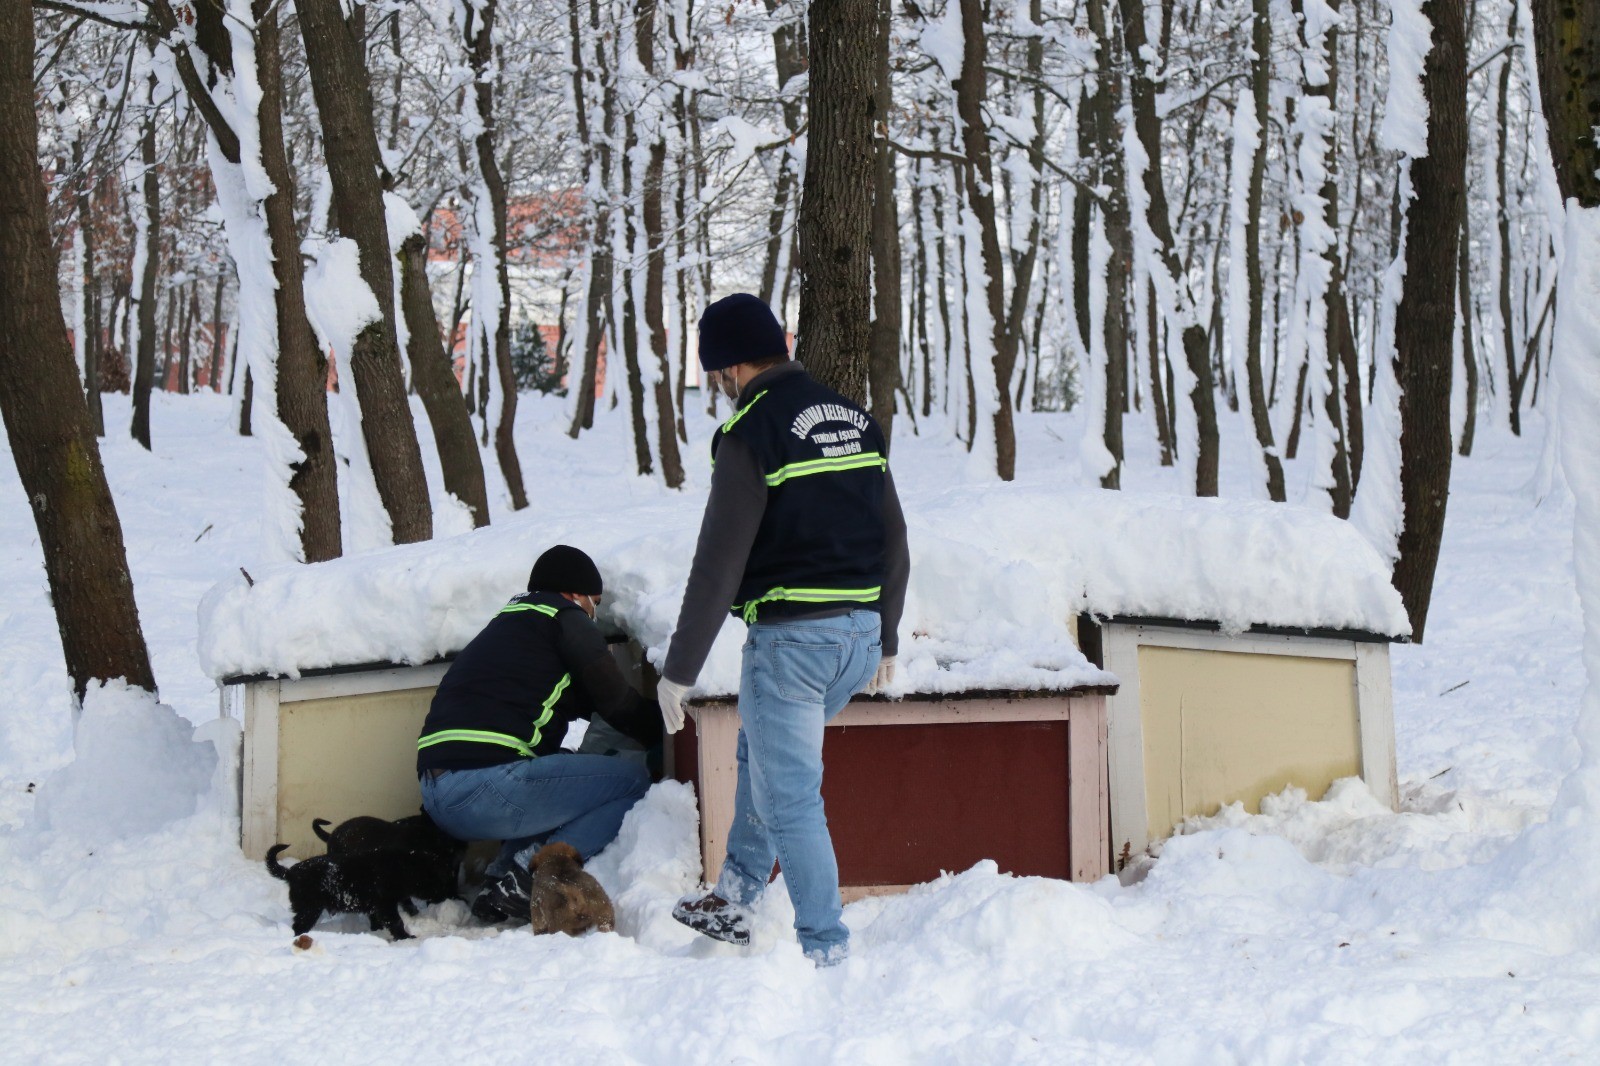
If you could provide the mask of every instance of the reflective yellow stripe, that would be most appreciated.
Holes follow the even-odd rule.
[[[535,721],[533,735],[530,743],[533,747],[537,747],[540,741],[543,727],[552,719],[554,706],[571,682],[571,676],[569,672],[563,675],[543,704],[541,716]]]
[[[524,757],[532,757],[541,739],[543,729],[553,717],[554,707],[571,682],[571,674],[567,673],[562,676],[542,705],[540,717],[535,721],[532,738],[525,742],[511,735],[490,731],[459,729],[444,730],[425,735],[418,740],[417,747],[419,751],[440,743],[451,742],[468,742],[489,743],[511,748]]]
[[[760,399],[766,395],[768,390],[762,390],[727,420],[721,427],[724,433],[730,431],[733,427]]]
[[[454,729],[441,731],[426,735],[418,740],[417,747],[419,751],[437,744],[454,741],[488,743],[511,748],[526,757],[533,755],[532,748],[526,743],[510,735],[488,731]]]
[[[869,468],[886,469],[886,459],[878,452],[868,452],[854,455],[816,459],[789,464],[765,476],[766,484],[774,487],[789,479],[813,474]]]
[[[876,602],[881,594],[881,586],[861,589],[822,589],[808,588],[790,589],[781,587],[775,588],[760,597],[733,608],[736,613],[740,613],[747,624],[753,624],[758,614],[759,605],[765,602],[782,600],[795,602],[826,603],[839,601],[862,602]]]
[[[500,610],[497,614],[531,611],[541,613],[553,618],[558,614],[558,609],[551,606],[540,604],[517,602],[512,602]]]

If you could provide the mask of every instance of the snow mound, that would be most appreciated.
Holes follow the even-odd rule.
[[[74,760],[46,780],[39,788],[35,810],[37,827],[65,833],[91,844],[147,834],[195,813],[200,795],[207,789],[219,759],[213,742],[195,740],[195,727],[149,693],[116,680],[88,692],[76,728]]]

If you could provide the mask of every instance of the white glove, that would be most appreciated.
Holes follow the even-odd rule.
[[[658,680],[656,691],[666,734],[674,734],[682,728],[685,718],[684,701],[691,686],[682,685],[663,677]]]
[[[894,679],[896,667],[896,656],[887,656],[882,658],[874,676],[868,683],[864,693],[868,695],[875,695],[889,686]]]

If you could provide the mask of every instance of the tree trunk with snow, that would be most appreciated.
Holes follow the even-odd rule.
[[[1463,0],[1425,0],[1421,10],[1431,27],[1432,46],[1426,54],[1422,80],[1428,107],[1426,155],[1410,160],[1413,197],[1405,208],[1405,283],[1395,317],[1396,378],[1400,388],[1400,438],[1402,523],[1393,578],[1412,623],[1414,641],[1423,640],[1446,513],[1453,446],[1450,412],[1456,315],[1457,253],[1465,195],[1466,107],[1466,60]]]
[[[453,369],[451,358],[443,343],[427,275],[425,238],[418,232],[404,239],[397,256],[400,272],[400,304],[407,330],[407,351],[415,388],[424,405],[436,440],[445,490],[463,503],[472,514],[474,527],[488,526],[490,519],[482,459]]]
[[[1596,4],[1533,0],[1532,13],[1542,100],[1559,190],[1565,201],[1564,257],[1555,331],[1561,378],[1562,468],[1575,501],[1574,564],[1584,624],[1584,653],[1588,684],[1576,729],[1583,754],[1578,772],[1568,781],[1566,803],[1592,815],[1600,806],[1600,462],[1594,449],[1594,427],[1600,423],[1600,131],[1600,78],[1595,63],[1600,54],[1600,8]]]
[[[997,474],[1004,481],[1014,480],[1016,455],[1014,418],[1010,400],[1010,381],[1015,368],[1017,346],[1015,334],[1008,328],[988,123],[984,113],[988,99],[987,40],[982,0],[960,0],[963,47],[961,75],[954,85],[964,156],[966,205],[977,223],[983,299],[990,319],[990,366],[971,365],[973,378],[990,374],[994,383],[992,419]],[[979,386],[975,380],[968,397],[975,414]]]
[[[474,328],[482,331],[480,353],[486,362],[492,358],[499,400],[494,436],[496,455],[515,511],[527,508],[528,498],[513,435],[518,398],[510,351],[510,321],[511,307],[508,250],[508,191],[495,153],[498,146],[495,89],[496,40],[494,28],[498,0],[484,0],[475,10],[476,26],[469,15],[464,30],[474,75],[473,98],[478,120],[474,144],[479,180],[475,195],[488,198],[493,230],[488,236],[489,263],[480,259],[474,269],[485,272],[485,285],[477,285],[473,311]],[[498,301],[498,313],[490,317],[487,306],[492,298]]]
[[[364,41],[343,15],[340,0],[300,0],[298,11],[333,196],[333,219],[340,234],[354,240],[359,250],[360,276],[375,298],[380,314],[357,333],[349,358],[361,412],[361,425],[375,482],[397,544],[431,539],[432,513],[420,451],[407,398],[395,327],[393,266],[383,196],[382,167],[364,53]]]
[[[817,380],[858,404],[867,404],[867,374],[871,317],[870,250],[874,158],[872,121],[876,91],[873,44],[877,29],[876,0],[813,0],[809,17],[809,117],[805,174],[798,224],[798,252],[802,279],[795,355]]]
[[[652,388],[657,444],[663,480],[670,489],[682,487],[684,471],[678,447],[677,426],[678,416],[673,392],[666,331],[664,293],[666,254],[663,226],[663,189],[666,155],[665,133],[661,126],[665,116],[658,99],[647,101],[649,113],[647,159],[642,187],[641,221],[643,226],[646,253],[644,307],[645,329],[654,368]],[[653,82],[655,73],[654,48],[656,0],[637,0],[635,26],[636,57],[643,71]]]
[[[586,245],[588,261],[586,289],[580,314],[584,316],[581,345],[582,359],[575,394],[568,435],[575,440],[582,431],[593,427],[597,373],[607,316],[606,307],[613,285],[613,267],[610,252],[610,213],[608,203],[592,201],[604,189],[604,178],[609,172],[609,109],[604,116],[606,135],[597,146],[589,115],[591,101],[590,80],[604,75],[603,49],[598,39],[598,3],[588,0],[591,34],[595,41],[596,60],[592,67],[586,64],[584,54],[586,39],[578,0],[568,0],[568,18],[574,111],[590,213]]]
[[[37,154],[39,134],[35,108],[33,15],[26,0],[0,0],[0,249],[0,391],[0,408],[24,492],[32,507],[67,667],[80,702],[91,682],[121,678],[153,693],[155,682],[137,612],[120,523],[102,465],[61,308],[56,257],[50,236],[45,191]]]
[[[1126,51],[1130,58],[1129,99],[1135,134],[1146,158],[1142,176],[1146,212],[1142,221],[1155,242],[1156,262],[1149,264],[1159,286],[1171,290],[1166,299],[1176,318],[1186,362],[1192,379],[1190,399],[1196,421],[1195,494],[1214,497],[1218,490],[1218,432],[1215,412],[1214,379],[1205,327],[1198,320],[1173,237],[1163,171],[1156,84],[1151,69],[1155,56],[1150,50],[1145,22],[1145,0],[1119,0]]]
[[[1267,399],[1261,358],[1265,296],[1261,262],[1260,230],[1267,149],[1267,129],[1265,119],[1269,112],[1272,75],[1271,0],[1253,0],[1251,74],[1249,104],[1256,137],[1250,161],[1243,231],[1247,320],[1242,351],[1251,421],[1262,454],[1268,498],[1280,503],[1287,499],[1281,459],[1277,453]],[[1242,97],[1239,106],[1247,106]]]
[[[767,243],[759,295],[783,318],[782,300],[788,290],[793,261],[794,236],[790,224],[794,215],[794,201],[799,197],[794,156],[787,147],[780,153],[773,202],[768,214]],[[790,81],[805,72],[808,60],[803,9],[796,5],[800,20],[781,23],[772,32],[776,78],[785,130],[792,142],[801,132],[805,119],[804,101],[797,95],[787,91]],[[773,15],[783,4],[783,0],[765,0],[768,14]]]

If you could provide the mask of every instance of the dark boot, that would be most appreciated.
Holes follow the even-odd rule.
[[[672,915],[675,920],[712,939],[741,946],[749,945],[750,939],[750,918],[748,909],[731,903],[712,892],[699,897],[692,896],[681,898],[673,908]]]
[[[526,868],[514,868],[505,874],[487,883],[473,902],[471,908],[473,916],[483,922],[493,924],[508,921],[526,923],[530,921],[530,895],[531,875]]]

